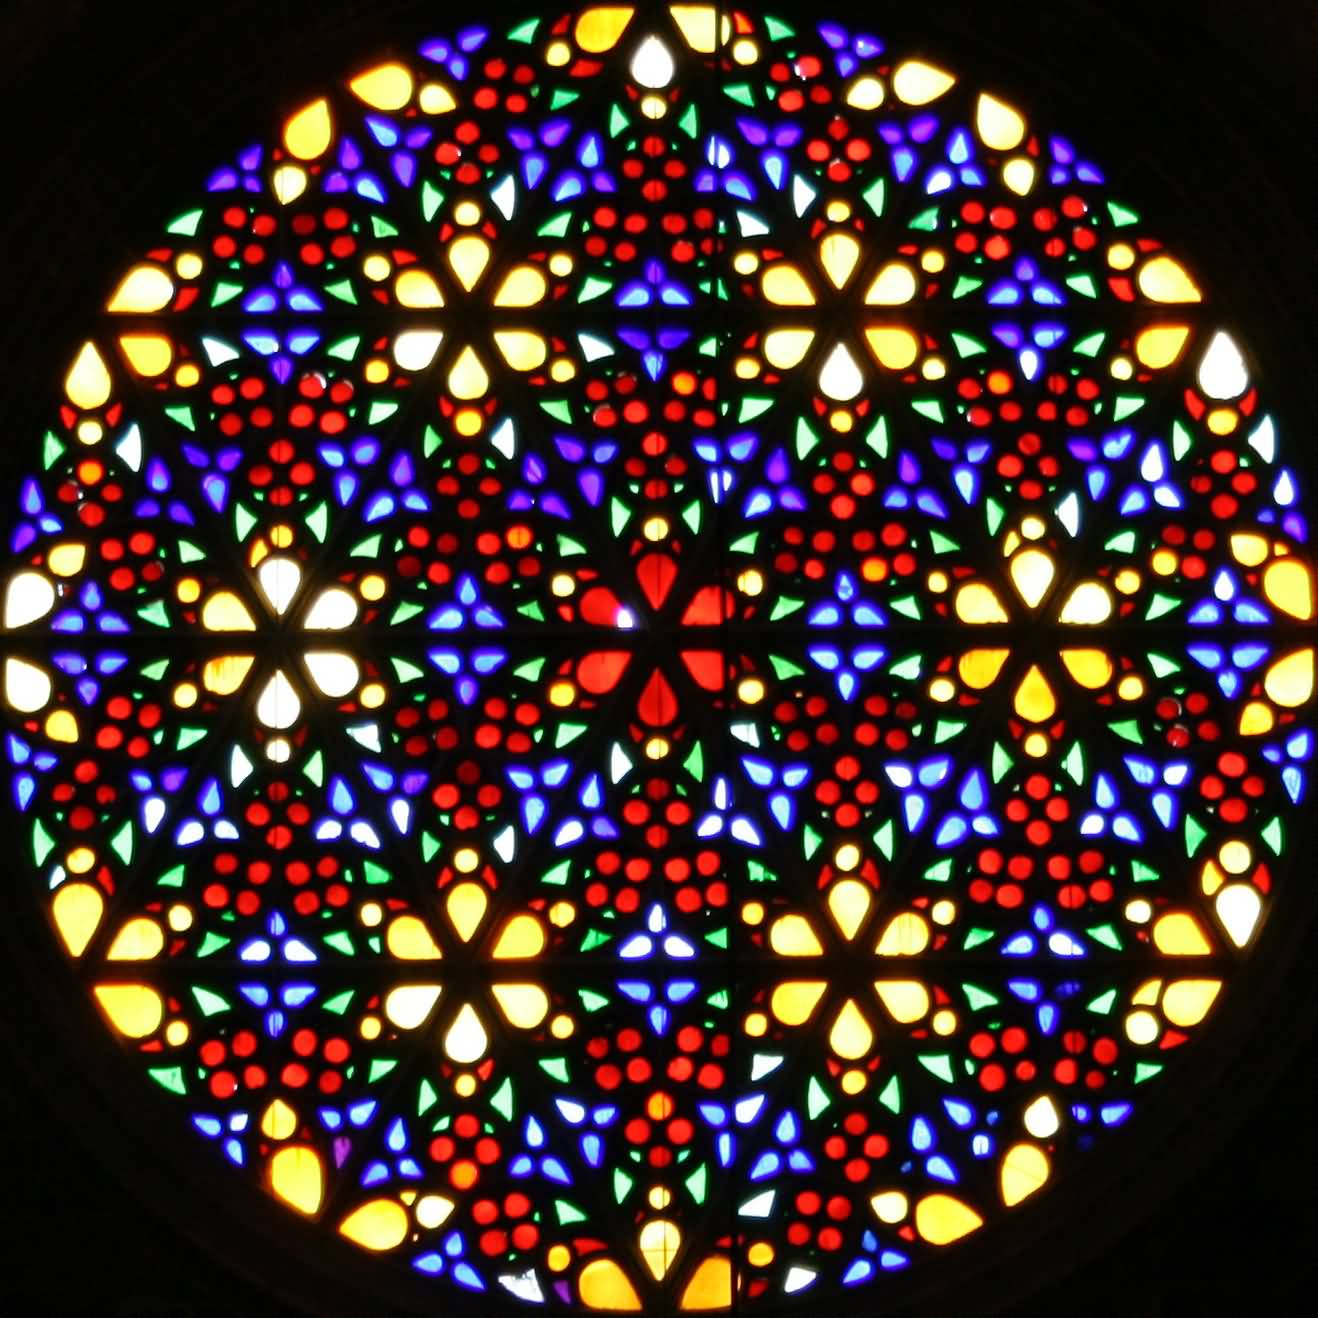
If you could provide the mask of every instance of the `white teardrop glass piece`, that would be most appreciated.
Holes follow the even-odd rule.
[[[650,36],[643,41],[635,53],[631,65],[631,74],[636,83],[643,87],[656,90],[666,87],[672,80],[675,68],[671,53],[658,37]]]
[[[305,620],[304,626],[309,630],[340,630],[348,627],[356,620],[358,608],[355,598],[343,587],[330,587],[320,593],[314,602]]]
[[[848,402],[859,395],[863,387],[864,379],[852,355],[844,344],[838,344],[827,359],[820,371],[819,382],[820,391],[827,397],[839,402]]]
[[[312,651],[305,654],[305,662],[315,685],[326,696],[337,699],[345,696],[356,688],[360,675],[358,665],[352,657],[342,652]]]
[[[284,556],[273,556],[263,559],[257,571],[258,580],[263,594],[277,616],[282,616],[287,610],[297,592],[301,579],[301,568],[295,560]]]
[[[1198,378],[1199,386],[1206,396],[1214,400],[1225,401],[1240,397],[1249,386],[1249,374],[1240,351],[1231,335],[1220,330],[1213,337],[1199,367]]]
[[[294,726],[300,714],[300,700],[284,672],[278,669],[269,680],[257,701],[256,712],[258,720],[266,727],[282,730]]]
[[[21,571],[11,579],[5,598],[4,611],[4,624],[8,627],[20,627],[44,617],[53,608],[56,598],[55,588],[47,577],[35,571]]]
[[[488,1046],[488,1037],[480,1019],[470,1004],[464,1004],[444,1039],[445,1051],[451,1060],[461,1065],[473,1064],[483,1056]]]

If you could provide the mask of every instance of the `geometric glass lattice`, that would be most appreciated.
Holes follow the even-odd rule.
[[[837,25],[678,5],[593,7],[495,32],[476,26],[350,77],[222,165],[117,282],[67,377],[20,494],[3,581],[5,757],[27,881],[108,1027],[214,1158],[337,1236],[435,1279],[440,1308],[465,1289],[490,1308],[667,1312],[821,1306],[850,1291],[881,1304],[885,1274],[928,1266],[1103,1156],[1229,997],[1282,876],[1312,752],[1314,587],[1301,494],[1247,357],[1200,283],[1071,143],[949,71]]]

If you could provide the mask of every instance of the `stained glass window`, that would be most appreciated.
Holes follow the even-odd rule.
[[[491,1307],[667,1312],[759,1307],[808,1313],[850,1291],[872,1304],[888,1274],[937,1269],[959,1241],[992,1234],[1122,1143],[1148,1089],[1171,1085],[1246,963],[1285,864],[1312,750],[1314,585],[1300,488],[1248,355],[1201,281],[1075,144],[954,70],[837,25],[699,5],[604,5],[491,31],[476,25],[349,76],[219,166],[116,280],[72,359],[12,517],[2,599],[5,750],[21,872],[108,1030],[208,1158],[339,1238]]]

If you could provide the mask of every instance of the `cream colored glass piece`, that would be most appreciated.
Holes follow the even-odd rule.
[[[423,1195],[416,1201],[414,1208],[415,1217],[419,1225],[428,1230],[432,1230],[443,1224],[451,1215],[456,1206],[453,1201],[444,1196],[432,1193]]]
[[[505,330],[494,332],[495,343],[504,359],[512,369],[524,372],[534,370],[543,365],[547,357],[547,346],[544,339],[538,334],[528,331]]]
[[[513,984],[496,984],[492,986],[492,992],[500,1008],[510,1024],[517,1028],[530,1029],[540,1024],[548,1013],[550,1005],[548,995],[539,985],[527,983]]]
[[[912,268],[903,261],[890,261],[882,267],[871,284],[865,296],[865,304],[888,306],[906,304],[914,298],[918,289],[918,280]]]
[[[252,667],[254,660],[253,656],[239,655],[227,655],[207,661],[203,668],[202,683],[206,690],[216,695],[231,695],[241,687]]]
[[[286,1140],[296,1132],[298,1121],[296,1111],[280,1098],[276,1098],[267,1107],[261,1117],[260,1126],[262,1133],[272,1140]]]
[[[447,1056],[460,1065],[468,1065],[476,1062],[484,1055],[488,1047],[488,1037],[478,1015],[470,1003],[465,1003],[444,1037],[444,1049]]]
[[[766,299],[773,304],[783,306],[815,306],[815,297],[804,275],[798,266],[788,263],[778,263],[764,268],[761,277],[761,288]]]
[[[1187,912],[1172,912],[1160,917],[1154,925],[1153,936],[1156,948],[1167,955],[1187,956],[1192,955],[1207,955],[1212,952],[1212,948],[1196,919]]]
[[[98,408],[108,401],[111,393],[111,379],[104,360],[93,342],[87,341],[80,350],[64,382],[65,393],[76,407],[86,410]]]
[[[392,921],[387,931],[386,944],[391,955],[400,960],[431,960],[440,959],[442,954],[423,921],[415,915],[400,915]]]
[[[903,912],[894,917],[885,928],[876,947],[877,954],[883,956],[912,956],[921,954],[929,944],[929,927],[927,921],[920,915],[913,912]]]
[[[771,331],[765,337],[763,349],[765,360],[776,369],[784,370],[797,366],[805,356],[815,338],[813,330],[803,329],[780,329]]]
[[[409,330],[397,335],[393,345],[394,360],[400,368],[410,371],[424,370],[432,363],[443,341],[443,332],[436,330]]]
[[[407,1213],[397,1201],[381,1198],[360,1206],[340,1224],[339,1230],[347,1238],[366,1249],[378,1252],[393,1249],[406,1238],[409,1225]]]
[[[173,344],[169,338],[156,334],[132,334],[119,336],[119,345],[130,365],[137,374],[146,378],[154,378],[164,374],[168,369],[173,359]]]
[[[996,679],[1010,654],[1008,649],[984,648],[969,651],[960,657],[958,664],[958,673],[964,683],[973,690],[987,689]]]
[[[51,698],[53,688],[51,678],[43,668],[18,658],[10,657],[5,660],[5,694],[7,702],[16,711],[22,713],[32,713],[44,708]]]
[[[11,628],[22,627],[43,617],[53,609],[57,597],[54,586],[44,574],[31,570],[19,571],[10,581],[5,594],[4,615],[4,625]]]
[[[1227,401],[1240,397],[1249,388],[1249,374],[1242,355],[1232,336],[1224,331],[1218,331],[1213,337],[1201,360],[1197,377],[1200,389],[1210,399]]]
[[[1020,551],[1012,558],[1009,570],[1012,581],[1022,599],[1029,608],[1035,609],[1045,597],[1055,577],[1055,566],[1051,557],[1043,550],[1031,547]]]
[[[1242,709],[1239,721],[1239,731],[1245,736],[1254,736],[1263,734],[1271,730],[1275,723],[1275,716],[1270,706],[1260,701],[1251,701]]]
[[[413,309],[433,309],[443,307],[445,302],[434,276],[427,271],[415,268],[411,268],[400,273],[395,282],[395,296],[401,306]]]
[[[931,999],[927,988],[917,980],[901,981],[876,981],[874,987],[884,1007],[898,1024],[910,1024],[923,1018],[929,1010]]]
[[[296,560],[282,555],[275,555],[264,558],[257,569],[258,583],[268,603],[276,616],[283,616],[296,594],[302,578],[301,568]]]
[[[153,1034],[163,1020],[164,1004],[158,992],[146,985],[116,983],[96,985],[94,992],[100,1006],[116,1029],[128,1038],[143,1038]]]
[[[864,111],[876,109],[882,105],[885,95],[883,84],[879,79],[871,75],[864,75],[856,80],[847,91],[846,103],[853,108]]]
[[[1226,872],[1233,875],[1244,875],[1253,863],[1253,854],[1248,843],[1240,839],[1231,839],[1221,845],[1218,854],[1218,859]]]
[[[730,1260],[723,1255],[709,1255],[699,1264],[683,1292],[679,1308],[684,1312],[695,1311],[728,1310],[733,1301],[733,1275]]]
[[[1293,617],[1308,621],[1314,614],[1314,590],[1312,573],[1308,565],[1293,557],[1288,556],[1270,562],[1263,574],[1264,593],[1270,602]]]
[[[79,957],[85,950],[101,920],[104,910],[104,899],[100,890],[90,883],[66,882],[56,892],[52,902],[52,911],[61,939],[72,956]]]
[[[474,234],[466,234],[452,241],[448,250],[449,263],[460,284],[468,291],[472,290],[480,279],[488,265],[491,255],[491,248],[484,238]]]
[[[804,916],[792,913],[776,919],[770,931],[770,945],[772,950],[780,956],[807,957],[822,955],[823,948],[813,928]]]
[[[991,586],[983,582],[970,582],[960,587],[955,598],[955,610],[959,620],[973,625],[1003,623],[1010,621],[1009,616]]]
[[[494,297],[494,305],[504,307],[528,307],[536,305],[544,298],[547,288],[545,277],[539,269],[531,265],[519,265],[510,270],[501,283]]]
[[[289,205],[304,193],[308,180],[307,172],[299,166],[286,163],[275,168],[272,177],[272,189],[276,199],[280,205]]]
[[[522,913],[514,916],[504,926],[493,949],[492,956],[497,960],[528,959],[539,955],[546,945],[546,937],[544,927],[534,915]]]
[[[1269,552],[1267,536],[1258,534],[1254,531],[1237,531],[1231,537],[1231,552],[1235,555],[1236,563],[1243,563],[1248,568],[1253,568],[1267,560]]]
[[[304,627],[312,631],[336,631],[350,627],[356,620],[359,607],[354,596],[346,589],[340,586],[334,586],[325,589],[317,596],[305,618]]]
[[[301,710],[300,700],[282,669],[278,669],[269,679],[256,704],[256,716],[264,726],[277,730],[285,730],[297,723]]]
[[[1221,981],[1209,979],[1175,981],[1166,988],[1162,1001],[1163,1012],[1170,1023],[1180,1028],[1190,1028],[1200,1023],[1208,1013],[1221,989]]]
[[[389,62],[375,67],[352,79],[349,84],[350,89],[366,104],[376,109],[392,112],[403,109],[411,100],[413,89],[413,78],[406,66],[395,62]]]
[[[587,1309],[627,1312],[641,1311],[641,1302],[632,1284],[618,1264],[611,1258],[593,1257],[582,1269],[578,1278],[578,1290],[581,1302]]]
[[[318,1211],[323,1198],[324,1180],[323,1166],[319,1154],[307,1145],[285,1146],[273,1154],[269,1163],[269,1176],[271,1189],[276,1196],[303,1214],[310,1215]]]
[[[879,1192],[870,1198],[870,1206],[880,1221],[890,1225],[901,1223],[907,1217],[909,1210],[909,1200],[904,1192],[896,1190]]]
[[[808,1021],[822,998],[827,987],[826,983],[819,981],[788,981],[777,986],[771,995],[770,1010],[776,1019],[787,1026],[799,1026]]]
[[[460,939],[464,942],[470,941],[483,919],[488,906],[488,895],[483,885],[473,882],[464,882],[456,885],[450,890],[446,904],[447,913]]]
[[[1049,1179],[1051,1169],[1048,1155],[1036,1145],[1023,1142],[1013,1146],[1006,1151],[1000,1164],[999,1181],[1001,1195],[1005,1205],[1011,1207],[1038,1191]]]
[[[819,243],[819,259],[826,275],[835,288],[841,290],[849,281],[860,259],[861,251],[860,244],[852,234],[843,231],[827,234]]]
[[[489,386],[489,376],[472,347],[466,345],[460,354],[448,377],[448,389],[454,398],[464,401],[469,401],[481,398],[487,393]]]
[[[1100,689],[1109,682],[1115,670],[1112,662],[1106,652],[1098,649],[1064,649],[1060,653],[1063,664],[1073,679],[1080,685],[1089,689]]]
[[[256,625],[245,604],[232,592],[223,590],[211,594],[204,603],[201,613],[201,623],[206,630],[219,632],[254,631]]]
[[[976,127],[981,140],[989,149],[1003,151],[1012,150],[1022,142],[1026,133],[1026,124],[1023,116],[1011,106],[987,93],[982,93],[978,98],[976,110]]]
[[[1225,875],[1214,860],[1210,859],[1204,864],[1201,874],[1201,889],[1205,895],[1212,896],[1221,888],[1226,881]]]
[[[629,6],[597,6],[584,10],[577,18],[574,30],[575,39],[580,48],[590,54],[600,54],[612,49],[618,42],[634,14],[634,9]]]
[[[68,542],[54,546],[47,556],[47,567],[56,577],[72,577],[81,571],[86,559],[86,548],[82,543]]]
[[[391,990],[386,996],[384,1002],[384,1013],[391,1022],[402,1029],[414,1029],[425,1023],[443,991],[439,985],[404,985]]]
[[[423,85],[418,96],[418,104],[424,113],[434,115],[449,113],[456,108],[456,101],[449,89],[440,83],[432,82]]]
[[[1189,327],[1184,325],[1158,325],[1142,330],[1135,340],[1135,355],[1142,365],[1154,369],[1161,369],[1171,365],[1178,359],[1189,335]]]
[[[1051,687],[1038,665],[1031,665],[1016,691],[1013,704],[1016,713],[1027,722],[1042,723],[1052,718],[1057,708],[1056,699]]]
[[[730,39],[732,31],[731,15],[725,10],[719,11],[714,5],[671,5],[670,11],[676,24],[691,49],[703,54],[713,53],[718,45],[726,44]]]
[[[630,70],[632,78],[639,86],[653,90],[663,89],[671,83],[675,72],[673,57],[665,44],[658,37],[651,35],[641,43],[631,61]]]
[[[1311,647],[1295,651],[1273,663],[1269,668],[1264,678],[1264,690],[1268,697],[1278,705],[1287,708],[1297,707],[1308,701],[1313,693],[1315,673],[1314,666],[1314,652]]]
[[[830,1031],[829,1043],[835,1054],[845,1060],[857,1060],[866,1056],[873,1045],[873,1031],[855,1000],[847,999],[834,1021]]]
[[[1005,163],[1002,170],[1003,182],[1012,192],[1020,196],[1025,196],[1031,191],[1037,176],[1036,166],[1029,158],[1018,155]]]
[[[1060,621],[1065,624],[1076,625],[1095,625],[1106,621],[1112,612],[1112,598],[1106,587],[1097,581],[1086,581],[1078,584],[1065,603],[1060,614]]]
[[[844,937],[849,941],[854,938],[870,908],[872,901],[870,890],[865,883],[854,879],[845,879],[832,885],[828,892],[828,903],[830,911]]]
[[[79,732],[77,718],[72,712],[66,709],[60,709],[49,714],[45,724],[45,734],[54,741],[73,743],[79,739]]]
[[[155,959],[164,948],[164,935],[159,923],[147,917],[135,917],[126,922],[114,939],[107,953],[107,959],[114,961],[138,961]]]
[[[290,117],[285,124],[283,134],[284,146],[297,159],[312,160],[323,154],[331,143],[333,132],[329,103],[326,98],[319,98]]]
[[[1128,1039],[1137,1046],[1147,1046],[1155,1042],[1161,1034],[1161,1025],[1153,1012],[1146,1010],[1137,1010],[1127,1014],[1124,1023],[1124,1030]]]
[[[639,1231],[638,1241],[641,1253],[647,1267],[656,1281],[662,1280],[671,1264],[682,1239],[680,1231],[674,1223],[661,1219],[646,1222]]]
[[[1200,302],[1201,296],[1200,291],[1182,265],[1173,258],[1164,254],[1154,257],[1142,266],[1137,277],[1137,282],[1140,292],[1152,301],[1166,304]]]
[[[919,60],[907,60],[896,68],[892,81],[893,89],[898,99],[909,105],[919,106],[930,103],[945,94],[956,82],[955,77],[944,70]]]
[[[169,274],[158,266],[146,264],[140,264],[130,269],[115,291],[107,305],[107,310],[113,313],[149,313],[163,310],[174,297],[174,284]]]
[[[904,370],[915,362],[919,351],[919,338],[911,331],[901,327],[884,326],[866,328],[865,338],[877,361],[886,368],[892,370]]]
[[[304,658],[313,683],[321,693],[332,699],[342,699],[356,688],[360,677],[360,671],[356,661],[348,654],[338,651],[308,651]]]
[[[966,1204],[950,1195],[940,1193],[925,1196],[917,1203],[915,1214],[915,1225],[920,1236],[934,1245],[948,1244],[972,1232],[982,1225],[983,1218]]]

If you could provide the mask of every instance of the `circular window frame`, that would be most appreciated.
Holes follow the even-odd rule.
[[[265,1289],[319,1313],[429,1312],[437,1301],[434,1283],[393,1276],[382,1294],[382,1266],[346,1246],[327,1252],[324,1232],[253,1194],[246,1181],[206,1162],[169,1101],[152,1093],[129,1067],[89,1001],[42,992],[69,971],[23,886],[8,883],[0,900],[13,1045],[71,1128],[147,1204],[187,1203],[180,1229],[200,1247]],[[1277,904],[1254,950],[1245,983],[1234,984],[1212,1028],[1212,1045],[1179,1062],[1175,1078],[1150,1093],[1145,1108],[1098,1165],[1077,1169],[1041,1203],[1023,1205],[982,1239],[963,1243],[937,1267],[885,1279],[882,1294],[858,1294],[839,1314],[946,1312],[948,1296],[968,1296],[960,1313],[986,1312],[1003,1297],[1020,1297],[1096,1253],[1150,1212],[1243,1118],[1287,1065],[1287,1054],[1253,1037],[1258,1013],[1279,1004],[1288,988],[1301,1002],[1306,1036],[1313,1024],[1313,995],[1296,992],[1318,903],[1293,860]],[[1304,420],[1315,414],[1315,385],[1306,382],[1303,290],[1285,281],[1279,250],[1303,251],[1303,229],[1281,186],[1259,169],[1227,116],[1210,112],[1187,70],[1173,83],[1207,138],[1229,144],[1216,156],[1220,168],[1236,165],[1254,193],[1253,210],[1218,213],[1203,198],[1209,151],[1174,162],[1154,147],[1124,158],[1116,142],[1138,118],[1138,110],[1104,122],[1104,60],[1090,59],[1087,79],[1066,56],[1048,65],[1046,47],[1011,48],[968,5],[963,12],[881,20],[883,39],[935,59],[1002,92],[1070,133],[1110,169],[1115,191],[1141,206],[1155,230],[1178,238],[1178,247],[1223,297],[1258,361],[1283,431],[1314,489],[1318,463],[1300,448]],[[360,60],[361,51],[384,58],[448,23],[428,20],[418,3],[394,3],[342,18],[332,11],[299,33],[296,65],[281,64],[274,48],[211,114],[201,146],[187,132],[166,134],[174,153],[143,170],[111,229],[114,237],[71,265],[57,246],[69,223],[42,234],[34,216],[51,206],[64,218],[74,196],[65,183],[68,173],[91,163],[76,143],[64,144],[5,236],[31,267],[70,271],[58,295],[31,296],[15,321],[46,345],[34,354],[51,368],[33,375],[30,347],[9,355],[5,371],[10,432],[36,436],[46,392],[28,387],[30,379],[54,381],[75,350],[90,288],[99,295],[132,251],[131,240],[169,207],[142,202],[142,188],[162,176],[179,197],[222,149]],[[1158,53],[1087,2],[1065,9],[1102,27],[1107,48],[1130,54],[1129,82],[1168,75]],[[207,66],[203,28],[159,54],[195,70]],[[450,1292],[444,1302],[453,1312],[490,1313],[491,1302]],[[1190,1129],[1177,1129],[1189,1091],[1208,1096]],[[1249,229],[1281,233],[1270,252],[1249,245]],[[113,195],[114,166],[102,161],[100,192]],[[498,5],[496,22],[530,12],[526,6]],[[6,466],[0,496],[13,498],[16,468]],[[789,16],[806,9],[796,3],[764,7]],[[1138,1168],[1157,1153],[1165,1166],[1154,1173]],[[189,79],[177,73],[171,86],[181,95]],[[1082,1238],[1074,1225],[1084,1217],[1093,1229]],[[1184,165],[1197,166],[1199,197]],[[834,5],[831,13],[846,22],[848,5]],[[120,101],[136,91],[125,74]],[[121,260],[107,255],[123,234]],[[1313,841],[1312,824],[1293,852]],[[1014,1264],[1030,1260],[1026,1282]]]

